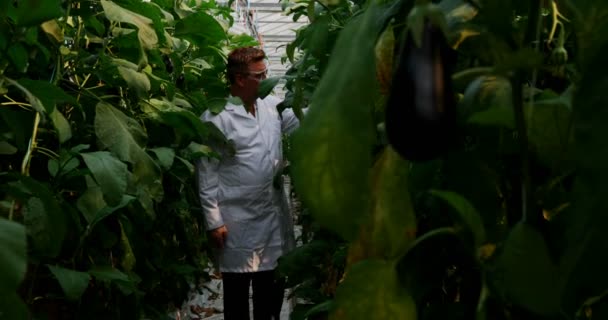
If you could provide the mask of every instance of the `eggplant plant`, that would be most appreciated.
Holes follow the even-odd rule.
[[[309,301],[297,307],[296,319],[571,319],[590,319],[606,317],[606,241],[601,232],[608,224],[605,213],[606,178],[605,110],[601,55],[607,41],[600,36],[606,31],[608,6],[594,1],[477,1],[373,0],[364,2],[286,1],[295,8],[292,14],[307,14],[311,23],[299,30],[297,39],[288,46],[300,55],[294,61],[291,94],[296,97],[307,91],[305,103],[311,107],[290,141],[290,172],[297,193],[314,227],[310,241],[282,260],[283,271],[292,277],[296,295]],[[314,261],[315,269],[305,273],[299,261]],[[329,24],[328,34],[312,31],[325,25]],[[323,42],[329,36],[337,40]]]

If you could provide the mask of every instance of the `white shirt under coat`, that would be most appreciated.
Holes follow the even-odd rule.
[[[273,178],[283,170],[282,133],[290,133],[300,124],[291,109],[286,109],[280,118],[276,106],[282,101],[275,97],[270,96],[256,101],[256,115],[247,112],[244,106],[228,103],[222,112],[216,115],[207,111],[200,117],[204,121],[211,121],[235,147],[235,154],[230,154],[225,150],[219,150],[222,159],[201,158],[197,164],[197,176],[199,187],[199,195],[208,230],[214,229],[225,225],[228,231],[224,249],[217,251],[220,272],[252,272],[272,270],[276,268],[278,258],[294,247],[293,221],[287,203],[286,195],[282,184],[279,189],[273,186]]]

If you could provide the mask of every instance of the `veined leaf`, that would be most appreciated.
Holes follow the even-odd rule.
[[[25,275],[27,258],[26,251],[26,230],[24,226],[15,222],[0,218],[0,284],[0,296],[10,293],[15,292]]]
[[[90,278],[90,275],[87,273],[68,269],[61,267],[48,265],[50,270],[58,281],[64,292],[67,298],[71,300],[78,300],[82,295],[88,286]]]
[[[149,205],[149,199],[160,201],[163,195],[163,190],[160,179],[160,169],[149,155],[144,150],[140,145],[144,143],[146,135],[143,129],[137,121],[127,116],[119,110],[105,103],[101,102],[96,106],[95,131],[100,143],[101,149],[108,149],[117,156],[120,160],[128,162],[133,164],[134,186],[136,186],[138,191],[136,192],[141,201],[146,201],[148,213],[153,214],[153,210]]]
[[[156,148],[150,149],[156,156],[161,167],[166,170],[169,170],[173,164],[175,157],[175,152],[173,149],[165,147],[158,147],[160,148]]]
[[[153,27],[152,28],[153,20],[123,8],[111,1],[101,0],[105,15],[109,20],[117,22],[132,24],[138,28],[138,38],[143,48],[148,49],[152,49],[157,46],[159,39]]]
[[[137,71],[129,68],[121,67],[123,66],[118,66],[118,71],[121,76],[126,82],[128,86],[134,90],[139,94],[143,96],[151,89],[151,85],[150,80],[146,74]]]
[[[87,166],[103,192],[104,200],[111,206],[115,206],[120,203],[127,188],[127,178],[128,172],[127,165],[117,159],[109,152],[99,151],[100,152],[83,153],[81,154]]]
[[[210,43],[216,43],[226,38],[226,33],[221,25],[217,21],[216,19],[203,11],[198,11],[198,12],[191,14],[184,18],[178,21],[175,27],[175,36],[186,39],[192,40],[197,43],[204,41],[208,41]]]
[[[291,159],[294,184],[299,191],[304,204],[310,208],[312,214],[320,224],[336,232],[346,239],[353,239],[361,222],[370,211],[369,169],[372,165],[372,144],[375,138],[375,129],[371,120],[374,107],[375,97],[379,95],[375,75],[374,57],[375,41],[387,20],[393,13],[396,7],[388,8],[382,5],[372,4],[363,15],[353,18],[340,33],[328,66],[313,96],[309,110],[300,127],[293,135]]]

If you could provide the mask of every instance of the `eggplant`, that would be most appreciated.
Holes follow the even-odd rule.
[[[453,91],[451,75],[451,67],[455,59],[455,51],[450,48],[441,29],[426,19],[424,25],[421,46],[416,45],[410,30],[404,32],[391,83],[391,89],[385,109],[385,123],[388,142],[401,156],[410,161],[428,161],[439,157],[447,152],[455,142],[457,119],[456,100]]]

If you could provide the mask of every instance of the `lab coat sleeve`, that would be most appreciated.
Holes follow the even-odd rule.
[[[282,128],[282,132],[286,134],[290,134],[297,129],[300,123],[299,120],[291,108],[286,108],[282,113],[282,122],[281,126]],[[304,109],[302,109],[303,112],[305,115],[308,110],[308,108]]]
[[[196,162],[196,176],[198,188],[198,194],[202,210],[206,223],[207,230],[212,230],[225,225],[218,205],[219,173],[221,162],[217,158],[203,157]],[[206,113],[201,118],[202,121],[210,121],[210,114]],[[215,125],[221,130],[220,122],[216,117],[215,121],[211,121]]]
[[[218,159],[212,158],[207,158],[203,157],[197,161],[196,172],[197,172],[198,192],[203,214],[206,222],[207,230],[212,230],[225,225],[219,209],[217,196],[219,187],[218,170],[219,172],[220,163]]]

